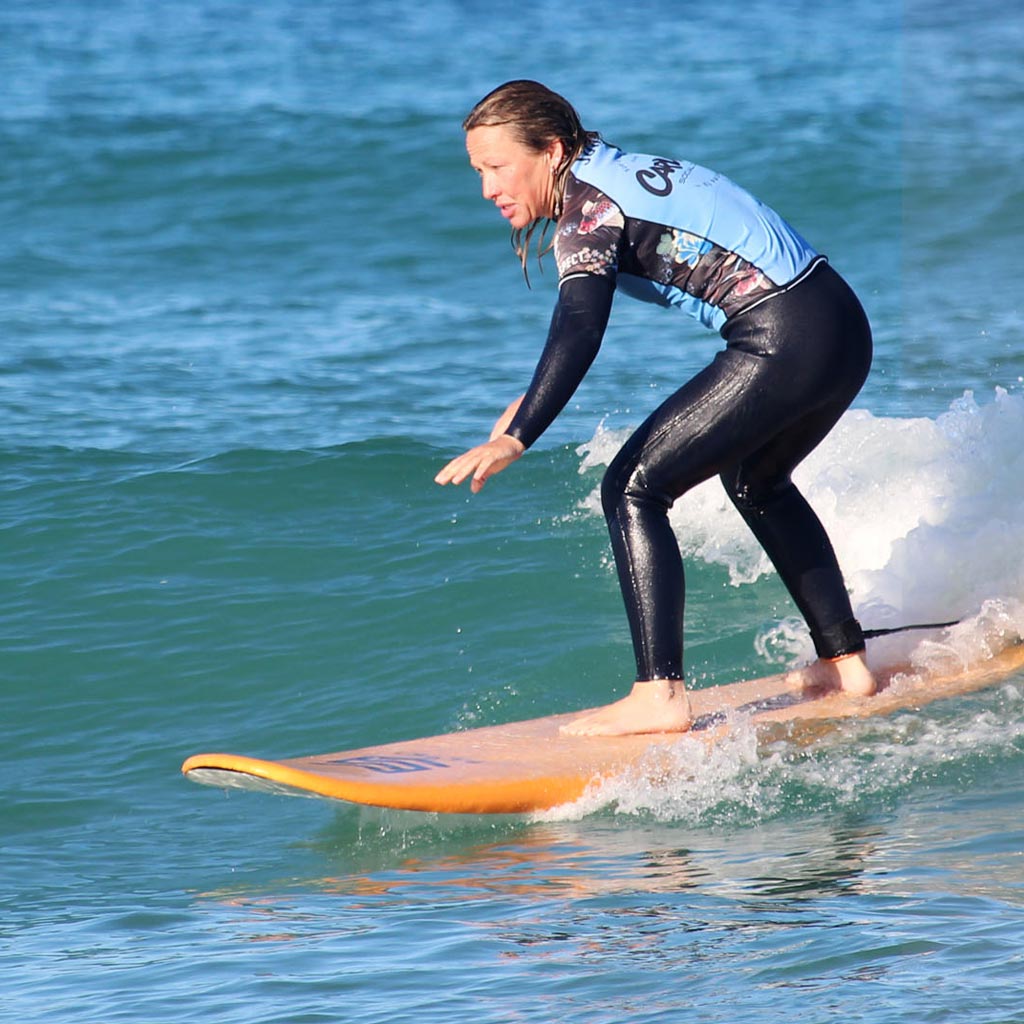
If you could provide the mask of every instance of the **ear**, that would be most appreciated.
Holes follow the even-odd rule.
[[[549,157],[553,170],[561,167],[566,158],[566,149],[561,139],[555,139],[549,143],[546,152]]]

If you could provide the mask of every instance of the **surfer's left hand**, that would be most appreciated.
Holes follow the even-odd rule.
[[[500,472],[523,454],[525,447],[519,440],[505,433],[484,444],[474,447],[451,461],[435,476],[435,482],[442,485],[450,483],[460,484],[468,478],[472,477],[470,486],[473,493],[479,493],[488,478]]]

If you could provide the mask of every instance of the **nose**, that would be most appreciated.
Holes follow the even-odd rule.
[[[483,197],[492,202],[498,194],[498,190],[493,175],[485,172],[481,177],[481,189]]]

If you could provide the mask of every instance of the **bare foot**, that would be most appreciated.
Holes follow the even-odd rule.
[[[618,736],[636,734],[686,731],[692,725],[692,714],[689,700],[682,680],[653,680],[635,683],[629,696],[562,726],[559,731],[566,735],[583,736]]]
[[[797,670],[791,675],[804,691],[839,689],[851,696],[871,696],[877,691],[877,683],[866,663],[862,651],[834,659],[819,659],[802,669]]]

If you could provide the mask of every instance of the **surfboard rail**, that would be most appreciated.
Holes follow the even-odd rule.
[[[498,780],[458,780],[454,782],[393,783],[336,776],[293,767],[287,763],[231,754],[213,753],[192,756],[183,763],[182,772],[195,781],[227,788],[262,789],[335,799],[364,805],[414,811],[473,814],[530,812],[541,805],[552,806],[573,802],[581,796],[590,781],[575,774],[530,777],[527,786],[522,779]],[[260,787],[259,781],[270,783],[270,787]],[[433,770],[437,771],[449,766],[440,764]],[[213,772],[229,777],[214,777]]]

